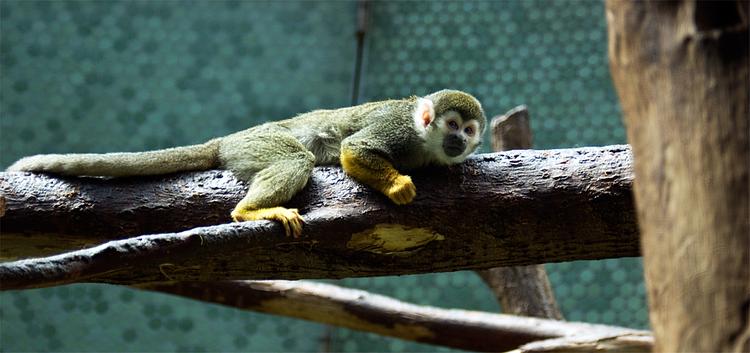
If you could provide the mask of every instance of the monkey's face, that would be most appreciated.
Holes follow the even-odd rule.
[[[440,163],[445,164],[452,164],[459,163],[465,160],[467,156],[474,152],[479,146],[481,142],[482,128],[480,123],[475,119],[464,119],[458,112],[450,110],[446,112],[433,121],[428,128],[427,135],[427,139],[428,147],[434,155],[435,159]]]

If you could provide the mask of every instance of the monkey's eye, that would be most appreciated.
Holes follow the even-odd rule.
[[[464,130],[465,133],[470,136],[473,136],[474,132],[474,129],[471,127],[466,127]]]
[[[458,125],[455,121],[449,121],[448,124],[449,127],[454,130],[458,130],[459,126]]]

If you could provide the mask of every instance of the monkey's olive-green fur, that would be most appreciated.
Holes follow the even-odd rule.
[[[8,171],[52,172],[66,175],[95,176],[131,176],[164,174],[182,171],[221,168],[231,170],[237,177],[250,185],[247,194],[231,214],[235,220],[271,219],[281,221],[288,235],[300,236],[302,220],[296,212],[279,207],[305,186],[315,165],[341,165],[347,173],[356,179],[377,189],[399,204],[411,202],[416,190],[409,177],[399,173],[431,164],[447,164],[461,162],[478,147],[487,120],[480,104],[471,94],[453,90],[442,90],[422,98],[415,97],[367,103],[357,106],[332,110],[316,110],[290,119],[267,123],[197,145],[138,153],[64,154],[39,155],[23,158],[9,167]],[[462,154],[450,158],[443,149],[443,138],[450,134],[455,139],[463,139],[466,147]],[[460,129],[453,129],[446,124],[445,119],[457,120],[458,125],[475,127],[476,133],[469,134]]]

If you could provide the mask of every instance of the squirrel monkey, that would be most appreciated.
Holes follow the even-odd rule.
[[[59,154],[39,155],[23,158],[9,167],[8,171],[52,172],[65,175],[118,177],[165,174],[174,172],[220,168],[232,171],[236,177],[250,185],[246,195],[231,212],[233,221],[272,220],[281,222],[288,236],[300,237],[303,220],[297,210],[280,207],[306,185],[315,165],[341,165],[345,172],[357,180],[378,190],[399,205],[410,203],[417,193],[410,177],[399,172],[432,164],[441,165],[460,163],[479,146],[487,120],[479,101],[468,93],[452,90],[442,90],[426,96],[375,102],[333,110],[316,110],[290,119],[267,123],[201,144],[146,152],[93,154]]]

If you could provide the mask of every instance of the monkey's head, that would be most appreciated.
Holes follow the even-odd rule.
[[[440,164],[455,164],[463,161],[480,146],[486,123],[486,117],[479,101],[471,95],[464,92],[453,90],[442,90],[422,98],[418,98],[414,115],[415,128],[424,141],[427,152],[433,154],[433,158]]]

